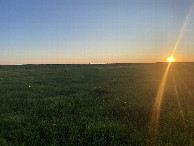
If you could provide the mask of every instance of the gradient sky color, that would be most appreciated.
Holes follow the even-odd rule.
[[[89,63],[142,62],[150,62],[165,61],[170,56],[185,19],[191,6],[194,2],[194,0],[32,0],[0,0],[0,64],[42,64],[46,63],[51,64]],[[176,51],[175,57],[177,61],[194,61],[194,16],[193,14]]]

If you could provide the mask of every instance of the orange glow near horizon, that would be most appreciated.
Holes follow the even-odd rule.
[[[169,57],[168,60],[168,62],[174,62],[176,60],[172,57]]]

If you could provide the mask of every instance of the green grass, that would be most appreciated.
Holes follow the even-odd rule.
[[[126,64],[104,65],[42,65],[38,66],[34,65],[30,66],[0,66],[0,145],[146,145],[149,123],[155,99],[156,94],[167,65],[166,63],[158,63],[156,64]],[[170,68],[166,83],[164,95],[161,107],[161,112],[159,125],[155,145],[194,145],[194,67],[194,63],[173,63]],[[180,105],[178,104],[176,94],[174,87],[173,78],[175,79],[175,84],[177,88]]]

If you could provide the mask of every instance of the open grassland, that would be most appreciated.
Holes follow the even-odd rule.
[[[123,64],[101,65],[52,65],[4,66],[0,66],[0,145],[146,145],[150,119],[156,95],[156,94],[168,63],[158,63],[154,64]],[[194,63],[173,63],[170,67],[165,88],[164,96],[162,102],[157,136],[155,137],[156,141],[151,144],[156,145],[194,145]]]

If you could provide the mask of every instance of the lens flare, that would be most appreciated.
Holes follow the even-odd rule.
[[[163,77],[157,93],[153,109],[149,124],[149,128],[147,140],[147,145],[155,145],[156,140],[158,131],[158,126],[160,114],[161,104],[164,92],[164,89],[167,77],[171,63],[172,62],[174,61],[174,55],[180,42],[186,28],[188,24],[190,19],[193,12],[194,6],[194,2],[191,8],[190,7],[189,13],[188,13],[181,29],[177,39],[174,47],[172,53],[171,57],[168,59],[168,63],[169,62]]]

